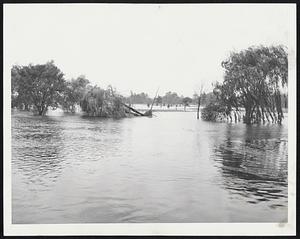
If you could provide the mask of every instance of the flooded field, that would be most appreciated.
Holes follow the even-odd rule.
[[[136,222],[145,223],[170,222],[287,222],[287,187],[288,135],[286,119],[282,125],[253,125],[205,122],[196,118],[196,112],[155,112],[156,118],[141,117],[116,120],[83,117],[79,115],[69,115],[40,117],[21,112],[12,112],[12,213],[13,223],[73,223]]]

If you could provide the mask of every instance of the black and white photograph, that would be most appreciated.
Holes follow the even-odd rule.
[[[3,18],[4,52],[4,196],[4,232],[8,235],[97,235],[101,234],[154,235],[295,235],[296,229],[296,4],[128,4],[35,4],[4,4]]]

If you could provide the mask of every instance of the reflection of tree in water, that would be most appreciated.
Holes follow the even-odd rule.
[[[12,156],[13,170],[21,170],[23,175],[25,176],[24,180],[28,182],[43,183],[43,181],[55,181],[60,174],[62,161],[59,155],[63,146],[61,138],[62,130],[58,121],[48,117],[40,118],[18,117],[14,119],[12,130],[14,131],[12,135]]]
[[[225,142],[221,144],[216,145],[215,152],[217,156],[216,161],[218,162],[217,167],[221,167],[225,187],[235,194],[238,194],[248,198],[252,197],[255,199],[247,201],[250,203],[257,203],[260,201],[265,201],[287,197],[287,171],[288,149],[287,139],[282,134],[282,130],[280,126],[273,127],[269,128],[265,126],[245,126],[243,134],[238,133],[237,129],[233,125],[228,125],[225,137]]]

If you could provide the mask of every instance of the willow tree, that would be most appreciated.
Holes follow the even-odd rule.
[[[82,110],[90,116],[104,117],[113,118],[119,118],[126,117],[126,110],[122,102],[122,97],[119,95],[110,87],[109,86],[107,90],[102,89],[98,86],[94,86],[93,88],[86,92],[83,98],[80,102],[80,107],[81,105]]]
[[[281,90],[288,85],[288,57],[285,47],[281,46],[272,46],[270,47],[260,46],[258,47],[251,47],[243,51],[231,53],[230,57],[225,61],[222,62],[222,66],[225,70],[225,75],[223,84],[217,85],[215,91],[221,101],[226,107],[228,111],[235,109],[238,111],[242,106],[245,110],[244,122],[248,124],[269,121],[281,123],[283,116],[281,100]]]

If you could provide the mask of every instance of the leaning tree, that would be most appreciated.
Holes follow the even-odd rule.
[[[269,121],[276,122],[280,124],[283,118],[281,98],[281,90],[285,87],[287,87],[288,79],[288,58],[285,46],[273,46],[269,47],[261,46],[256,47],[251,47],[243,51],[231,53],[230,57],[225,61],[222,62],[222,66],[225,70],[224,83],[216,86],[215,91],[217,96],[229,112],[234,108],[237,112],[241,106],[245,111],[244,122],[248,124]]]

